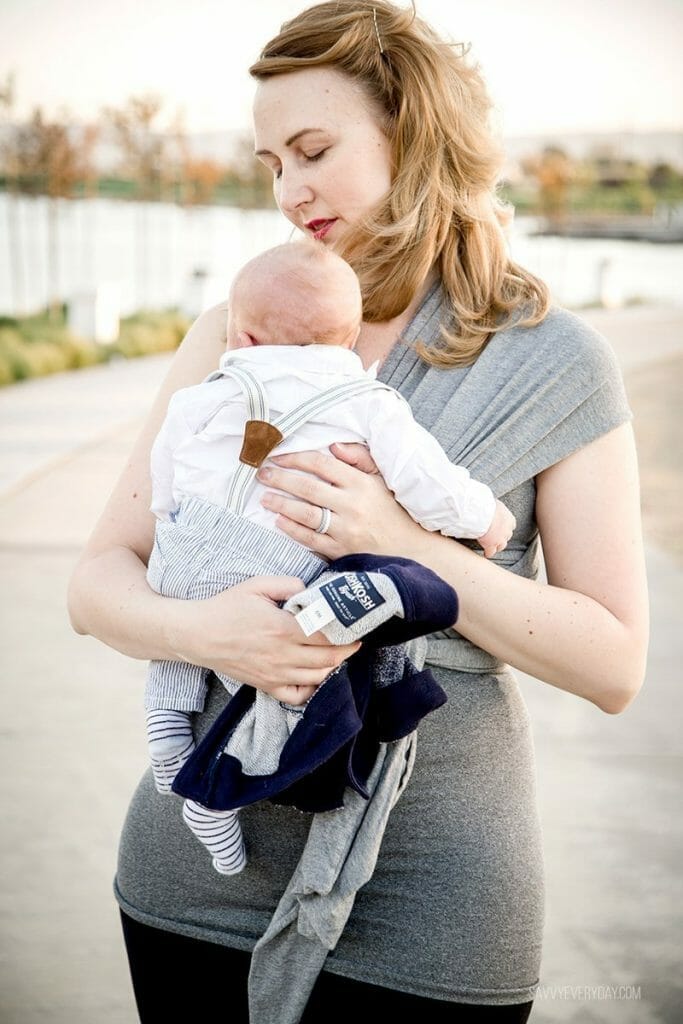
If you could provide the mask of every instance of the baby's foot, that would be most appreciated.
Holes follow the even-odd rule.
[[[147,712],[147,732],[151,766],[156,789],[159,793],[167,794],[172,792],[172,781],[191,755],[195,747],[190,718],[186,712],[159,709]]]
[[[183,806],[183,819],[193,833],[207,849],[213,858],[213,866],[220,873],[229,875],[240,873],[246,865],[246,852],[237,810],[214,811],[194,801],[186,800]]]

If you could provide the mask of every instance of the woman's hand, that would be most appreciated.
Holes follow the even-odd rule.
[[[334,457],[315,451],[306,451],[273,457],[258,471],[257,478],[265,485],[274,487],[295,496],[291,498],[269,491],[260,499],[263,506],[278,514],[277,526],[289,536],[327,558],[333,560],[348,554],[364,552],[380,555],[396,554],[409,547],[420,527],[395,499],[379,472],[367,448],[361,444],[333,444],[330,448]],[[332,514],[329,528],[325,534],[315,532],[321,521],[321,508],[328,508]],[[313,476],[289,472],[288,469],[300,470]]]
[[[168,642],[181,660],[202,665],[263,690],[275,698],[296,705],[305,703],[331,671],[357,651],[362,644],[332,645],[320,631],[307,637],[291,613],[280,608],[277,603],[301,592],[306,587],[302,580],[294,577],[261,576],[252,578],[209,599],[191,601],[177,600],[168,614]]]

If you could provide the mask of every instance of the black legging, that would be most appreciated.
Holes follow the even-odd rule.
[[[177,1021],[222,1019],[228,1024],[248,1024],[247,981],[251,953],[139,924],[121,911],[122,923],[133,985],[141,1024],[173,1024]],[[300,1024],[318,1024],[333,1010],[362,1022],[382,1018],[383,1014],[414,1014],[415,1018],[429,1024],[524,1024],[529,1016],[533,1002],[502,1006],[464,1004],[431,999],[353,980],[326,972],[320,972]]]

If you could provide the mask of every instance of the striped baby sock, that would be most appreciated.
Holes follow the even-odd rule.
[[[208,850],[213,858],[213,866],[220,873],[229,875],[241,872],[246,865],[246,854],[242,831],[236,810],[217,811],[207,808],[193,800],[185,800],[182,815],[185,822],[193,833]]]
[[[164,794],[172,792],[171,785],[175,776],[190,756],[195,747],[190,717],[189,713],[175,710],[155,709],[147,712],[146,718],[148,745],[154,781],[157,791]]]

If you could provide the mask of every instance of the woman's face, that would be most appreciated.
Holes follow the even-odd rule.
[[[346,231],[387,194],[391,183],[390,143],[381,128],[378,114],[363,90],[353,79],[331,68],[311,68],[266,78],[259,83],[254,106],[255,142],[256,155],[273,171],[275,199],[284,215],[307,235],[334,245]]]

